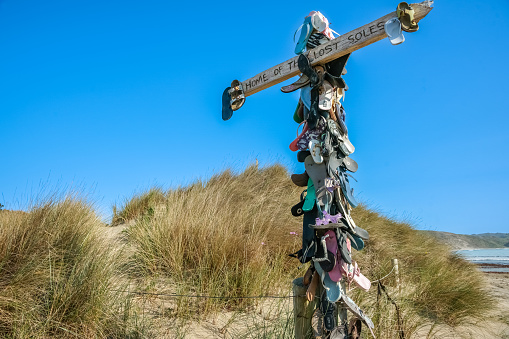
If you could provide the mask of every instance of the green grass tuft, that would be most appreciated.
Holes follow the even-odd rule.
[[[60,201],[48,200],[34,207],[28,213],[1,211],[0,217],[0,336],[18,338],[75,337],[125,337],[130,331],[128,322],[118,314],[125,309],[125,298],[112,291],[115,287],[113,262],[107,252],[108,247],[97,235],[97,229],[101,223],[89,204],[74,197],[66,197]]]

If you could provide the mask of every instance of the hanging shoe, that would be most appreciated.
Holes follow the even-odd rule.
[[[358,170],[358,165],[356,161],[347,156],[344,159],[343,157],[342,165],[349,171],[354,173],[355,172]]]
[[[303,187],[307,186],[309,178],[309,175],[306,173],[308,172],[305,172],[301,174],[293,174],[291,175],[291,179],[294,184],[299,187]]]
[[[319,101],[318,105],[319,109],[324,111],[328,111],[332,108],[333,98],[334,87],[327,81],[323,81],[323,83],[321,87],[320,85],[319,92]]]
[[[307,42],[313,31],[313,27],[311,21],[311,17],[307,16],[309,17],[306,17],[302,26],[301,27],[300,36],[294,51],[296,55],[302,54],[302,53],[306,47]]]
[[[315,256],[313,259],[315,267],[318,269],[318,267],[325,272],[330,272],[334,267],[336,263],[336,253],[333,253],[330,248],[327,247],[327,240],[333,235],[335,240],[334,232],[328,231],[325,235],[321,237],[320,243],[318,244]],[[329,241],[329,245],[333,242]],[[335,249],[337,250],[337,244]]]
[[[281,87],[281,91],[284,93],[289,93],[301,88],[309,84],[310,80],[309,79],[305,74],[301,74],[300,78],[298,80],[291,84],[286,86]]]
[[[304,113],[303,111],[304,107],[303,103],[299,100],[298,104],[294,112],[293,119],[295,122],[299,124],[303,122],[304,120]]]
[[[365,324],[367,325],[371,332],[374,328],[374,325],[372,321],[357,305],[353,300],[344,294],[341,297],[342,304],[344,304],[348,310],[349,310],[359,319]]]
[[[347,337],[346,330],[345,332],[345,327],[341,325],[340,325],[333,329],[329,336],[329,339],[350,339],[350,337]]]
[[[320,309],[321,308],[317,308],[313,313],[311,320],[311,326],[313,334],[314,339],[322,339],[324,334],[323,325],[323,315]]]
[[[311,153],[311,155],[313,159],[316,164],[322,164],[324,159],[323,159],[321,146],[319,141],[315,139],[313,139],[309,141],[309,143],[308,147]]]
[[[406,40],[402,32],[401,25],[401,23],[398,18],[391,18],[385,23],[384,28],[385,32],[387,35],[391,44],[393,45],[397,45],[402,43]]]
[[[329,301],[328,298],[322,298],[320,306],[320,309],[323,315],[324,328],[328,331],[332,331],[336,326],[336,321],[335,317],[336,305],[332,302]]]
[[[397,7],[397,16],[401,23],[402,30],[411,33],[417,31],[419,27],[414,18],[415,13],[413,8],[409,4],[405,2],[400,2]]]
[[[307,156],[311,155],[312,154],[308,151],[299,151],[297,154],[297,161],[301,163],[303,163],[305,160]]]
[[[358,339],[362,338],[360,336],[362,328],[362,322],[360,319],[356,318],[352,318],[350,321],[349,326],[349,332],[348,330],[349,339]]]
[[[346,199],[350,205],[354,208],[359,204],[357,202],[353,195],[353,188],[350,188],[350,186],[348,178],[350,176],[351,178],[351,175],[347,174],[345,170],[341,167],[340,166],[338,173],[340,181],[341,186],[341,190]]]
[[[298,217],[304,214],[304,212],[303,208],[305,200],[301,200],[300,202],[295,205],[291,208],[291,212],[293,216]]]

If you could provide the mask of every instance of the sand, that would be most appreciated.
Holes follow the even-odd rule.
[[[509,339],[509,273],[484,273],[491,290],[491,292],[497,303],[496,308],[491,312],[489,321],[485,321],[481,323],[474,323],[454,328],[446,326],[439,326],[434,328],[432,336],[427,337],[429,327],[423,329],[413,337],[416,338],[432,338],[451,339],[456,338],[461,339],[465,338],[488,339]]]
[[[283,299],[273,303],[269,302],[260,304],[247,314],[236,312],[224,312],[209,317],[198,322],[194,322],[183,328],[163,315],[167,309],[175,306],[172,300],[140,297],[138,301],[144,310],[144,316],[152,320],[152,329],[156,338],[174,337],[195,338],[236,338],[241,333],[249,332],[254,323],[266,322],[271,323],[285,317],[292,309],[292,301]],[[490,320],[482,323],[474,323],[453,328],[444,325],[433,328],[431,336],[429,334],[430,327],[421,328],[412,338],[423,338],[460,339],[464,338],[489,339],[509,339],[509,273],[484,273],[497,304],[496,308],[490,313]],[[130,252],[123,248],[125,244],[122,234],[127,225],[113,227],[107,227],[103,230],[105,238],[115,251],[121,249],[125,252]]]

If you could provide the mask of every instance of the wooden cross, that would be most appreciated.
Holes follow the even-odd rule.
[[[341,57],[375,42],[387,37],[384,28],[385,23],[392,18],[397,17],[396,10],[372,22],[336,38],[328,42],[310,50],[305,53],[310,61],[312,66],[321,65]],[[228,120],[232,114],[232,109],[237,110],[243,105],[245,98],[267,88],[300,74],[297,61],[299,56],[298,55],[290,59],[258,74],[257,75],[242,82],[235,80],[232,82],[232,86],[227,88],[223,94],[223,119]],[[414,15],[415,21],[418,22],[428,14],[433,8],[428,5],[431,1],[425,1],[421,3],[411,4],[415,12]],[[235,96],[241,98],[233,108],[229,101]]]

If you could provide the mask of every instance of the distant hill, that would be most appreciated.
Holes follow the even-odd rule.
[[[447,244],[456,250],[463,249],[486,248],[500,248],[509,247],[509,233],[487,233],[467,235],[461,234],[456,234],[447,232],[431,231],[421,231],[426,233]]]

